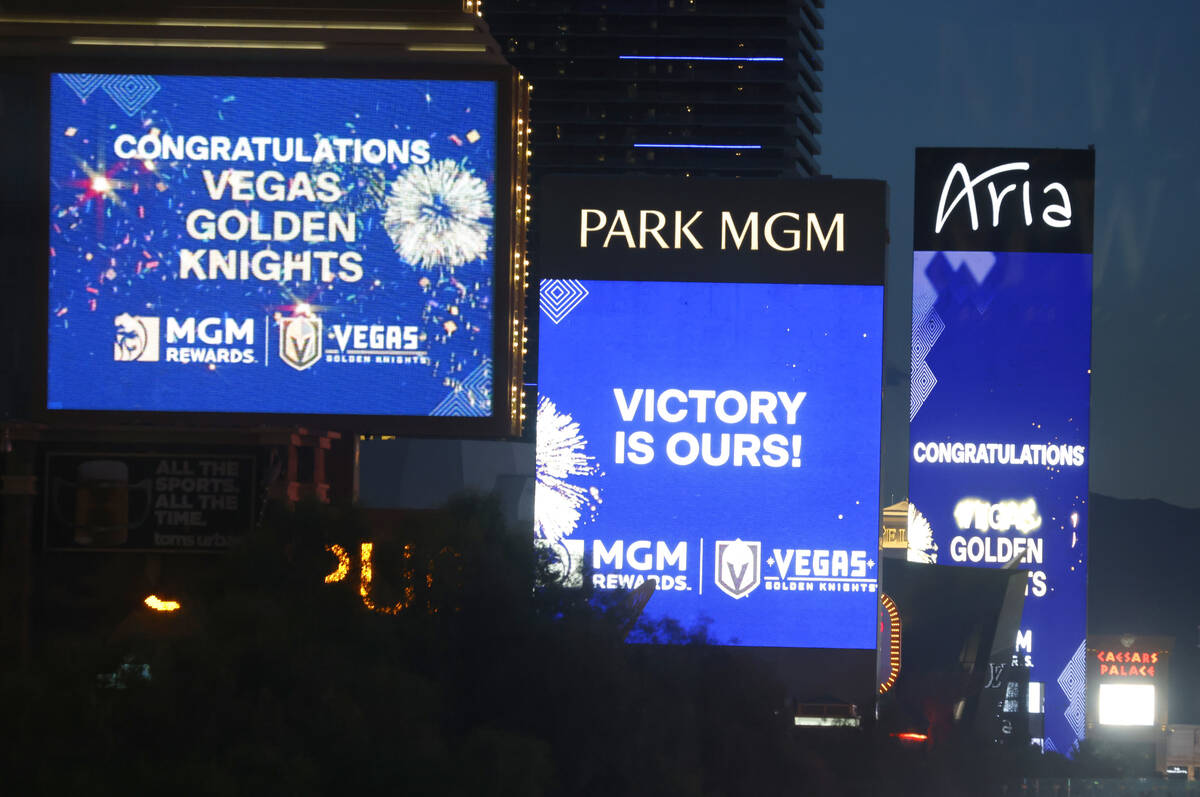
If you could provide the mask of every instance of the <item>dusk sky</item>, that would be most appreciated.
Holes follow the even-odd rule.
[[[1200,115],[1195,100],[1200,69],[1200,6],[1184,0],[1166,0],[1140,6],[1115,0],[1077,0],[980,6],[945,0],[916,3],[829,3],[825,10],[821,170],[838,178],[884,178],[890,186],[889,296],[886,317],[888,380],[885,395],[885,459],[882,501],[886,504],[905,498],[912,249],[913,150],[919,146],[1096,147],[1096,202],[1091,451],[1091,490],[1122,498],[1156,498],[1183,506],[1200,507],[1200,434],[1196,396],[1200,381],[1196,301],[1200,295],[1195,210],[1200,197]]]

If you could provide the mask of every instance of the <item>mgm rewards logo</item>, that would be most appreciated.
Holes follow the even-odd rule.
[[[306,306],[300,306],[292,317],[280,318],[278,322],[280,331],[279,354],[284,363],[297,370],[306,370],[320,360],[322,353],[322,320]]]
[[[127,313],[123,313],[114,319],[115,330],[114,347],[114,361],[127,362],[137,361],[146,362],[157,362],[159,358],[159,337],[160,319],[156,317],[133,316]]]
[[[737,599],[744,598],[761,584],[761,542],[742,541],[740,538],[733,541],[716,541],[715,571],[714,578],[716,585],[730,597]]]

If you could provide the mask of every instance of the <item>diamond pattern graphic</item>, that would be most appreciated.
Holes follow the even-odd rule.
[[[490,360],[485,360],[452,392],[429,413],[433,416],[484,417],[491,415],[492,403],[492,364]]]
[[[993,252],[941,252],[937,253],[914,253],[914,282],[910,395],[910,422],[914,419],[936,385],[938,380],[926,360],[945,328],[945,323],[935,308],[937,301],[950,302],[952,307],[969,301],[979,314],[984,314],[995,296],[1002,277],[999,269],[995,269],[997,258]]]
[[[934,298],[930,293],[914,297],[911,366],[910,399],[910,421],[913,419],[937,383],[936,377],[925,360],[945,328],[944,322],[933,308]]]
[[[588,291],[579,281],[571,279],[551,279],[542,281],[539,291],[540,305],[542,311],[557,325],[587,297]]]
[[[149,75],[112,75],[104,82],[104,89],[109,95],[128,116],[132,116],[136,113],[161,89],[161,85]]]
[[[82,101],[86,101],[89,96],[103,83],[108,76],[102,74],[80,73],[60,74],[61,78],[76,94]]]
[[[1085,660],[1086,654],[1086,639],[1083,639],[1057,680],[1060,687],[1068,698],[1069,703],[1064,715],[1075,734],[1077,739],[1083,739],[1085,728],[1086,680]]]
[[[103,88],[105,92],[128,116],[132,116],[142,109],[149,100],[161,90],[161,85],[152,77],[148,75],[74,73],[60,75],[61,79],[71,88],[82,101],[86,101],[96,89]]]

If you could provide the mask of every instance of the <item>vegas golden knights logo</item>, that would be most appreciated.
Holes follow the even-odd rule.
[[[743,541],[739,538],[732,541],[716,541],[716,550],[714,581],[719,588],[732,598],[739,599],[747,596],[761,584],[760,564],[761,556],[761,543],[757,541]]]
[[[320,318],[309,313],[280,319],[280,341],[279,348],[280,358],[288,365],[297,370],[304,370],[312,366],[320,359],[322,352],[322,322]]]

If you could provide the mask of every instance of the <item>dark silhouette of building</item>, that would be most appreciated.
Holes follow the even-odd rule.
[[[820,99],[822,0],[488,0],[482,10],[506,58],[532,82],[533,178],[553,172],[622,172],[738,176],[817,175]]]

